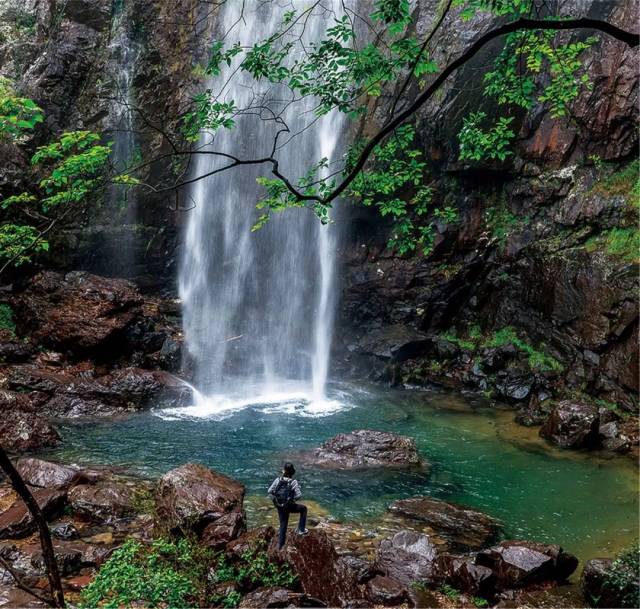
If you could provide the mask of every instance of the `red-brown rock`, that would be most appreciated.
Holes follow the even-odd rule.
[[[366,597],[373,605],[392,606],[396,606],[401,604],[407,600],[407,592],[404,586],[395,580],[385,576],[376,576],[367,583],[366,588]]]
[[[17,499],[9,508],[0,514],[0,539],[15,538],[19,538],[27,536],[36,530],[36,524],[27,508],[21,499]],[[46,490],[35,491],[33,495],[37,502],[45,518],[52,519],[63,509],[66,501],[66,494],[62,491],[46,489]]]
[[[433,581],[436,577],[436,563],[437,553],[436,549],[427,536],[413,531],[400,531],[391,538],[382,540],[379,546],[376,559],[376,567],[388,576],[408,586],[417,581]]]
[[[21,458],[15,464],[17,470],[25,482],[30,485],[36,487],[62,487],[67,485],[78,478],[79,472],[77,468],[63,465],[35,458]]]
[[[108,522],[135,514],[135,493],[134,488],[124,483],[106,480],[93,485],[85,484],[79,485],[70,490],[68,494],[69,503],[74,512],[86,519],[98,522]]]
[[[199,534],[209,524],[232,512],[242,512],[245,489],[240,483],[224,475],[197,464],[188,463],[166,473],[160,478],[155,491],[157,521],[160,526],[176,532],[194,531]]]

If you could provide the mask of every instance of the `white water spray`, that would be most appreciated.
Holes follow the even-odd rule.
[[[264,403],[267,396],[288,394],[309,402],[310,411],[320,414],[337,407],[325,398],[335,305],[336,227],[322,224],[309,210],[293,209],[276,215],[260,231],[250,231],[258,216],[255,205],[265,192],[255,179],[265,173],[265,167],[244,166],[195,182],[189,194],[195,207],[189,212],[179,282],[187,347],[195,364],[196,408],[217,412],[233,404]],[[276,131],[283,126],[272,119],[280,111],[291,132],[281,135],[280,144],[294,133],[300,133],[276,152],[281,171],[295,181],[323,157],[334,161],[340,153],[342,118],[336,113],[318,119],[312,111],[317,100],[287,105],[292,92],[237,72],[237,63],[232,63],[209,85],[216,93],[228,82],[233,84],[223,92],[219,100],[234,101],[238,108],[254,107],[253,115],[242,114],[233,130],[218,130],[211,145],[211,134],[202,134],[201,145],[208,151],[222,151],[244,159],[270,156]],[[226,40],[248,46],[271,35],[283,18],[276,3],[225,2],[217,17],[217,39],[227,34]],[[303,35],[305,41],[320,40],[333,20],[326,12],[324,18],[309,18]],[[213,155],[201,154],[195,158],[194,176],[206,174],[229,162]],[[335,0],[336,15],[342,4]],[[303,32],[291,31],[293,37]]]

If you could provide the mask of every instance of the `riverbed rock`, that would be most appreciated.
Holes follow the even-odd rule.
[[[33,341],[51,348],[76,354],[100,349],[103,353],[117,348],[125,330],[141,313],[142,298],[134,284],[122,279],[102,277],[81,271],[70,272],[65,275],[51,271],[44,271],[33,277],[24,291],[13,298],[12,305],[18,316],[17,322],[21,333],[29,333]]]
[[[590,404],[568,401],[561,401],[552,411],[549,417],[540,430],[540,435],[560,447],[577,449],[582,448],[595,448],[598,444],[598,428],[599,424],[598,409]]]
[[[200,538],[202,544],[215,550],[222,550],[230,542],[236,539],[246,528],[245,519],[243,513],[239,511],[235,511],[221,516],[213,522],[206,525],[201,533]]]
[[[0,329],[0,363],[17,363],[26,361],[32,356],[35,351],[34,346],[30,343],[16,337],[12,331],[4,329]]]
[[[367,583],[366,588],[366,597],[373,605],[392,606],[402,605],[407,599],[407,590],[401,583],[391,578],[384,576],[376,576]]]
[[[25,482],[31,486],[44,488],[53,487],[57,488],[66,486],[78,478],[79,472],[77,468],[68,466],[35,458],[20,458],[15,465],[17,470]]]
[[[476,564],[487,567],[492,570],[496,578],[496,585],[498,589],[522,588],[534,584],[545,582],[560,582],[565,580],[576,570],[578,563],[577,558],[565,552],[560,545],[552,544],[545,544],[528,541],[514,541],[510,540],[503,542],[489,549],[479,552],[476,556]]]
[[[292,532],[288,536],[285,547],[281,551],[277,549],[277,540],[273,540],[269,550],[269,555],[272,560],[288,563],[298,578],[301,588],[307,594],[313,597],[318,598],[330,606],[345,606],[351,602],[362,598],[362,593],[357,583],[356,575],[340,557],[330,539],[324,531],[313,529],[303,537]]]
[[[84,484],[76,486],[68,492],[68,497],[71,508],[78,515],[89,520],[97,522],[112,522],[118,519],[133,515],[135,511],[135,493],[133,487],[124,483],[111,480],[106,480],[93,484]]]
[[[277,608],[292,607],[326,607],[327,605],[320,600],[306,594],[292,591],[284,588],[268,587],[263,587],[255,590],[244,596],[240,602],[239,607],[245,609]]]
[[[412,531],[405,530],[397,533],[391,538],[382,540],[377,551],[376,566],[382,573],[408,586],[417,581],[433,581],[436,576],[436,565],[437,551],[435,546],[430,540],[428,536]]]
[[[500,525],[496,520],[481,512],[464,506],[428,497],[417,497],[395,501],[389,508],[390,512],[407,519],[425,523],[438,534],[450,542],[453,548],[462,550],[477,549],[488,545],[495,541],[500,531]]]
[[[243,554],[259,551],[263,551],[267,549],[276,532],[274,528],[270,526],[265,526],[254,528],[244,532],[226,546],[226,554],[232,559],[240,559]]]
[[[242,513],[245,488],[239,482],[199,464],[187,463],[164,474],[158,482],[155,493],[157,522],[159,526],[176,533],[186,533],[191,531],[201,534],[208,524],[214,523],[224,516],[235,512]]]
[[[448,554],[442,554],[438,556],[437,567],[439,580],[450,585],[463,593],[475,596],[488,597],[492,595],[495,587],[496,577],[491,568],[476,564],[474,556],[459,556]]]
[[[614,559],[595,558],[586,562],[582,575],[582,584],[585,596],[590,606],[603,608],[614,607],[637,607],[640,600],[640,576],[630,567],[618,563],[615,570],[624,574],[624,579],[628,584],[617,586],[612,584],[610,578],[613,569]],[[619,581],[621,577],[615,579]]]
[[[352,469],[372,467],[404,467],[419,466],[421,462],[414,439],[389,432],[370,430],[357,430],[349,433],[339,434],[323,443],[320,447],[303,454],[303,461],[319,467],[346,469]]]
[[[0,539],[5,539],[26,537],[36,530],[36,524],[24,503],[21,499],[16,499],[16,501],[6,510],[0,514]],[[44,517],[48,520],[55,518],[63,509],[66,502],[66,495],[63,491],[52,489],[43,489],[32,493],[42,512]]]

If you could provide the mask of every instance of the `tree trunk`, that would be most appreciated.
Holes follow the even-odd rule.
[[[38,527],[41,546],[52,598],[52,606],[61,608],[65,607],[65,603],[59,571],[56,561],[50,532],[45,518],[37,502],[24,481],[16,469],[2,446],[0,446],[0,466],[7,475],[15,491],[23,501]]]

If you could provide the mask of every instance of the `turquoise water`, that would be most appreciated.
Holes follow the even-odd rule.
[[[263,495],[284,458],[300,449],[315,446],[337,433],[366,428],[392,431],[415,437],[422,456],[431,464],[431,471],[378,470],[343,472],[298,468],[306,499],[315,500],[337,518],[365,523],[383,514],[389,503],[398,498],[419,495],[429,495],[479,508],[504,522],[505,535],[558,543],[582,558],[611,555],[638,537],[638,471],[628,458],[606,459],[602,457],[554,449],[537,438],[537,432],[513,424],[513,412],[488,407],[484,403],[449,394],[354,388],[342,385],[332,388],[333,406],[317,412],[301,400],[246,405],[208,416],[204,410],[145,413],[119,420],[66,423],[60,428],[66,442],[54,455],[69,462],[121,464],[147,475],[156,475],[187,461],[197,461],[245,482],[249,494]]]

